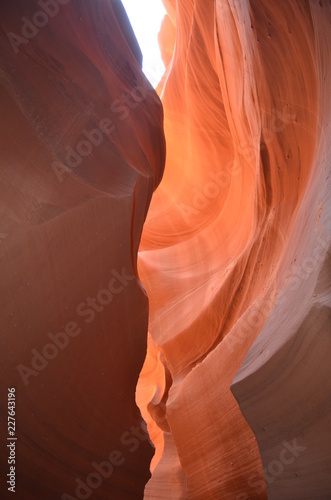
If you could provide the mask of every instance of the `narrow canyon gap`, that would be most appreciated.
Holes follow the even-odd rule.
[[[142,55],[120,0],[8,0],[0,3],[1,208],[0,227],[1,303],[1,394],[6,395],[8,387],[16,387],[17,499],[88,498],[113,499],[278,500],[311,500],[331,498],[330,303],[330,174],[331,2],[324,0],[162,0],[167,11],[158,38],[166,71],[155,91],[142,73]],[[1,486],[6,494],[7,450],[1,446]],[[1,397],[1,417],[7,416],[6,400]]]

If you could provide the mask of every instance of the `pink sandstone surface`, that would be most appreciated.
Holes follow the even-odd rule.
[[[330,173],[331,3],[325,0],[207,0],[162,0],[167,11],[158,38],[166,71],[155,92],[141,71],[142,55],[120,0],[54,0],[47,2],[8,0],[0,4],[1,208],[0,224],[1,312],[1,496],[11,498],[6,479],[8,468],[7,391],[16,388],[16,497],[23,500],[63,498],[130,499],[263,500],[326,500],[331,498],[330,237],[331,232]]]

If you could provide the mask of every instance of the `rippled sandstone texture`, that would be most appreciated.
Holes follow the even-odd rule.
[[[180,499],[321,499],[331,498],[330,379],[330,177],[330,3],[325,1],[246,1],[164,0],[168,12],[159,37],[166,72],[157,90],[163,103],[167,156],[164,176],[149,206],[152,193],[161,181],[165,155],[162,104],[141,73],[141,54],[119,1],[58,0],[46,22],[39,2],[10,0],[1,2],[1,203],[1,415],[7,416],[6,388],[16,387],[17,499],[55,498]],[[7,449],[1,447],[1,489],[6,495]],[[154,456],[135,402],[135,396],[156,448]],[[4,420],[0,431],[8,436]]]
[[[59,1],[45,20],[45,12],[37,1],[1,1],[0,15],[1,199],[0,259],[1,273],[1,437],[1,498],[37,499],[100,498],[133,499],[142,498],[153,450],[146,433],[140,429],[143,422],[135,401],[136,383],[146,355],[148,300],[136,272],[137,251],[143,224],[152,194],[162,176],[165,152],[162,106],[155,92],[142,74],[140,51],[121,3],[117,1]],[[6,475],[9,471],[5,442],[7,435],[7,387],[16,387],[16,489],[14,494],[7,490]],[[95,467],[104,461],[103,479]]]
[[[164,178],[153,198],[145,224],[139,254],[139,272],[150,300],[149,339],[148,355],[138,384],[137,399],[157,450],[151,465],[152,477],[145,489],[145,498],[237,499],[331,499],[330,302],[330,129],[331,5],[325,1],[212,1],[165,0],[169,18],[163,24],[159,39],[167,70],[158,88],[164,108],[167,155]],[[167,56],[174,46],[172,61]],[[171,21],[176,28],[175,41]]]

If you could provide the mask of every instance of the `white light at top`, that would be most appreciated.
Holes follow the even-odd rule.
[[[143,56],[143,71],[153,86],[156,87],[160,80],[165,70],[158,44],[158,34],[162,20],[166,12],[161,0],[121,0],[124,6],[141,49]]]

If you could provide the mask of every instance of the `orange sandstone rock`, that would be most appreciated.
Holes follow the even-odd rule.
[[[227,1],[210,2],[179,0],[173,15],[174,2],[163,2],[176,25],[176,42],[168,73],[159,90],[164,108],[167,154],[164,178],[153,198],[144,228],[139,254],[139,273],[150,300],[149,332],[153,342],[148,350],[158,359],[157,348],[163,357],[162,365],[170,371],[171,387],[165,386],[164,378],[142,369],[136,399],[142,400],[141,390],[152,395],[149,404],[141,407],[155,438],[158,463],[145,490],[145,498],[239,499],[278,498],[325,498],[329,495],[330,455],[328,451],[330,436],[326,356],[331,355],[327,338],[329,297],[327,290],[330,268],[321,271],[330,239],[330,205],[327,199],[329,176],[327,136],[330,132],[330,6],[327,2]],[[300,435],[301,446],[311,450],[300,461],[282,472],[275,464],[270,474],[270,462],[278,460],[285,440],[291,444]],[[310,278],[299,278],[298,289],[287,288],[296,260]],[[318,361],[318,348],[324,352],[321,374],[315,377]],[[302,360],[315,341],[317,350],[310,352],[306,365]],[[286,298],[281,308],[275,306],[278,297],[284,293]],[[167,39],[163,33],[160,39],[164,51],[168,50]],[[157,434],[155,427],[160,412],[164,415]],[[316,391],[313,410],[309,412],[311,395]],[[309,330],[309,339],[300,350],[299,345]],[[309,387],[304,374],[310,368],[311,382]],[[309,443],[303,444],[307,424],[309,431]],[[314,480],[304,494],[313,469]],[[307,419],[301,422],[300,415],[307,413]],[[303,321],[302,330],[293,336]],[[317,460],[311,470],[310,460]],[[168,423],[172,439],[164,423]]]

